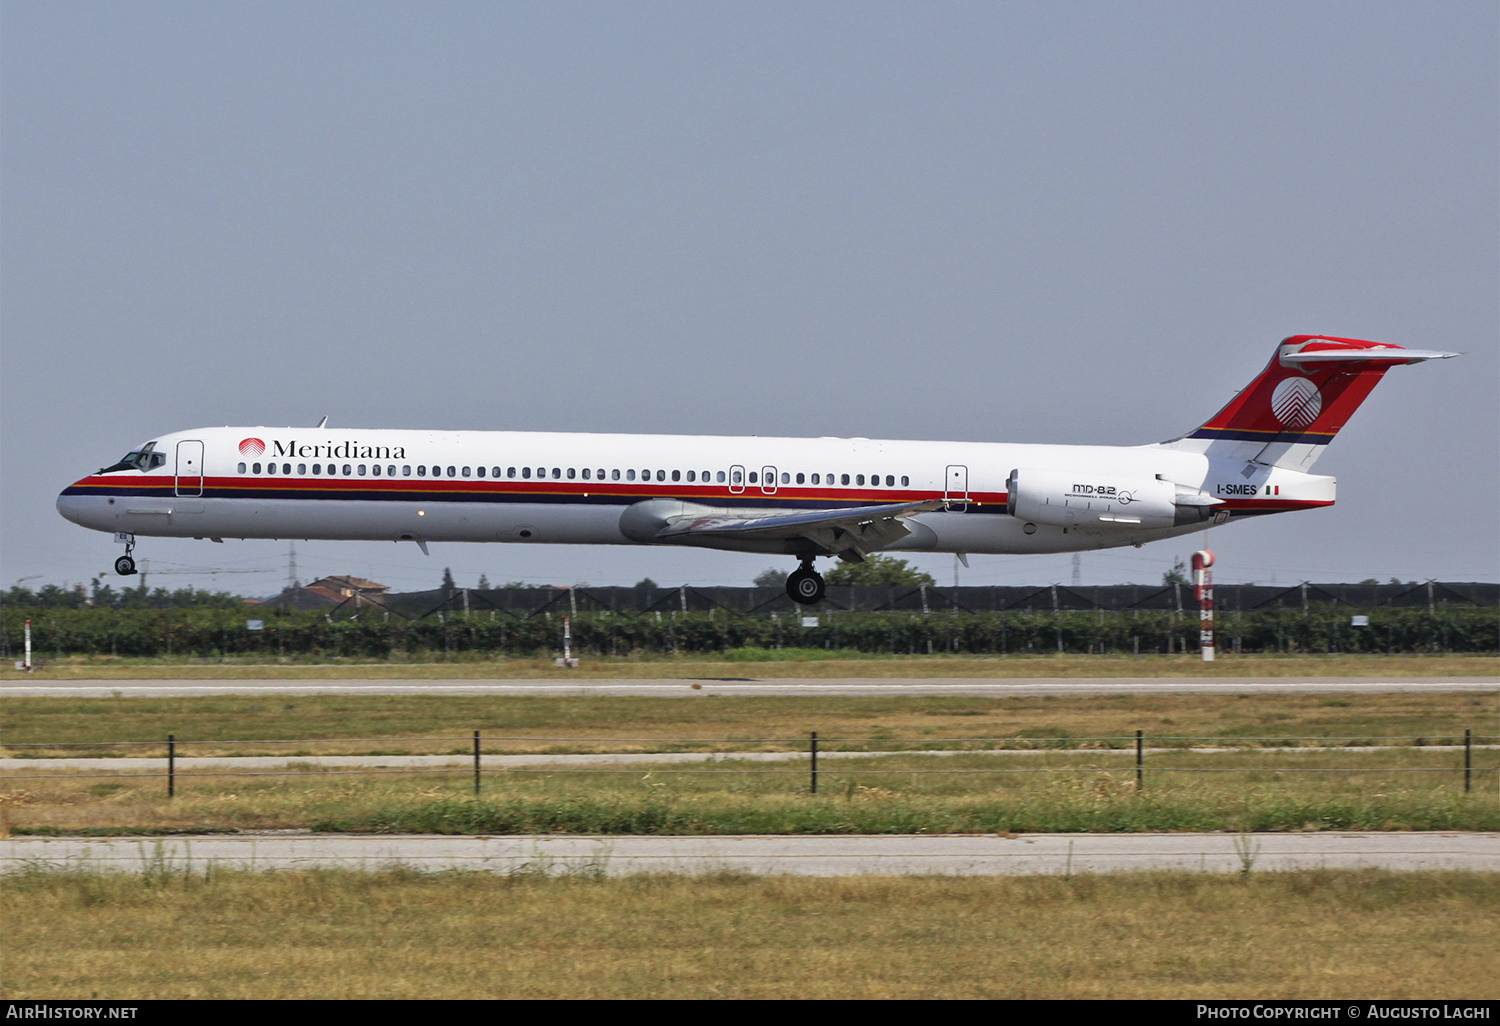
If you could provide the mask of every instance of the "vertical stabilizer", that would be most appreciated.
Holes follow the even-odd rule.
[[[1309,468],[1391,366],[1451,357],[1459,354],[1407,349],[1394,345],[1332,336],[1296,335],[1282,341],[1267,367],[1208,422],[1184,437],[1167,444],[1216,457],[1300,470]]]

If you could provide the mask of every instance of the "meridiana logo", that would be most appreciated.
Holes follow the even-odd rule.
[[[1282,425],[1295,429],[1302,429],[1311,425],[1321,413],[1321,395],[1316,384],[1304,377],[1289,377],[1276,386],[1271,397],[1272,413]]]
[[[265,450],[265,443],[259,438],[252,437],[244,439],[240,442],[238,447],[240,454],[248,456],[255,457],[262,455]]]

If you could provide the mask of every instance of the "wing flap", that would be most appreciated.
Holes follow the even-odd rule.
[[[656,540],[666,542],[708,537],[770,540],[804,538],[829,554],[857,553],[858,557],[896,541],[910,533],[902,519],[919,513],[936,511],[948,504],[941,500],[924,501],[852,508],[848,507],[792,513],[765,512],[690,514],[668,518],[666,526],[657,533]]]

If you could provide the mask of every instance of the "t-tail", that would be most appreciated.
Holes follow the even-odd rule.
[[[1202,452],[1211,457],[1306,471],[1392,366],[1453,357],[1458,353],[1406,349],[1395,345],[1333,336],[1297,335],[1282,340],[1267,367],[1211,419],[1191,433],[1168,444],[1177,449]]]

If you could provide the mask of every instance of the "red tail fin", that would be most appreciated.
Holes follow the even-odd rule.
[[[1282,340],[1267,368],[1209,421],[1186,437],[1206,442],[1205,451],[1227,449],[1223,454],[1267,464],[1302,468],[1308,466],[1344,425],[1390,367],[1458,354],[1411,350],[1394,345],[1330,336],[1298,335]]]

